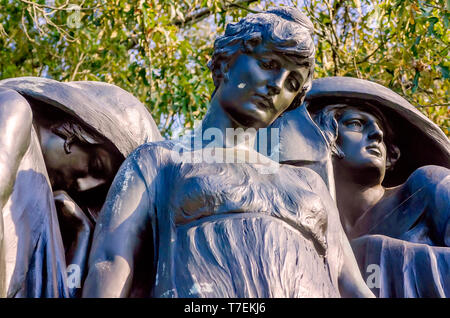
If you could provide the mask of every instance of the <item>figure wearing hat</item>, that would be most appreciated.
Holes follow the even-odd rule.
[[[349,243],[341,226],[337,209],[325,185],[317,174],[309,169],[283,165],[255,152],[252,145],[257,131],[268,126],[292,105],[299,106],[309,88],[314,66],[314,42],[311,37],[314,27],[307,17],[296,8],[281,7],[245,17],[235,24],[228,24],[225,33],[216,39],[210,67],[216,87],[201,126],[193,135],[194,147],[188,147],[189,141],[170,140],[142,145],[129,156],[119,171],[101,213],[89,259],[89,272],[82,292],[85,297],[316,297],[374,297],[363,281]],[[212,131],[225,138],[218,142],[195,144],[195,136],[204,136]],[[230,130],[236,133],[231,139],[227,134]],[[220,156],[211,159],[211,150]],[[241,138],[250,130],[249,138]]]
[[[351,242],[362,273],[374,293],[381,297],[450,297],[450,277],[449,273],[450,255],[450,142],[441,130],[403,98],[385,87],[365,80],[342,77],[331,77],[315,80],[307,96],[305,105],[318,126],[314,127],[305,108],[300,115],[298,110],[285,114],[280,130],[280,159],[285,162],[309,162],[302,159],[311,157],[335,196],[342,224]],[[318,151],[309,150],[306,155],[291,143],[298,138],[305,144],[318,143]],[[296,132],[292,133],[295,122],[310,122],[305,133],[303,124]],[[332,175],[327,167],[332,162]],[[372,264],[378,265],[378,271],[373,270]],[[329,150],[323,152],[324,141]],[[290,139],[283,130],[290,132]]]
[[[6,297],[72,297],[78,295],[81,286],[68,284],[66,267],[73,264],[78,266],[79,281],[83,279],[85,265],[97,216],[116,171],[130,152],[143,143],[162,139],[151,116],[144,106],[130,94],[116,86],[98,82],[76,82],[64,83],[44,78],[23,77],[0,81],[0,186],[0,210],[3,223],[3,239],[0,258],[0,290]]]

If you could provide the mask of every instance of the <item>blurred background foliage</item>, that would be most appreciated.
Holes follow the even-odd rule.
[[[0,79],[23,76],[42,76],[62,81],[87,80],[108,82],[119,86],[135,95],[149,108],[163,135],[168,136],[181,133],[204,115],[214,86],[207,65],[216,35],[224,30],[225,25],[250,13],[281,5],[299,6],[315,23],[317,51],[316,78],[337,75],[364,78],[389,87],[407,99],[441,127],[449,137],[450,105],[449,101],[450,71],[449,49],[450,45],[450,0],[322,0],[274,1],[216,0],[52,0],[0,0]]]

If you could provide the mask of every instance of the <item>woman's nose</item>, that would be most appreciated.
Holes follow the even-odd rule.
[[[273,84],[269,84],[268,87],[268,92],[269,96],[271,96],[278,95],[281,91],[281,87],[277,86],[279,85]]]
[[[76,181],[78,186],[78,190],[81,191],[85,191],[106,183],[106,181],[105,179],[101,179],[95,178],[89,175],[84,178],[78,178]]]
[[[282,89],[283,83],[287,75],[287,70],[281,69],[280,71],[275,74],[273,74],[268,82],[267,86],[268,88],[268,92],[269,96],[279,95]]]
[[[368,138],[371,140],[375,140],[379,142],[382,142],[383,140],[383,136],[384,136],[383,132],[380,127],[376,124],[373,124],[369,133]]]

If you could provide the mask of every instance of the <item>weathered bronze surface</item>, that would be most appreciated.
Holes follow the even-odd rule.
[[[80,297],[117,297],[375,297],[450,297],[450,142],[442,131],[403,98],[385,87],[360,79],[336,77],[313,80],[314,60],[313,24],[296,8],[283,7],[252,15],[227,26],[225,33],[217,38],[209,65],[215,85],[207,115],[193,133],[174,140],[162,140],[150,113],[137,99],[116,86],[98,82],[59,82],[43,78],[24,77],[0,81],[0,297]],[[67,269],[77,268],[81,284],[73,287]]]
[[[130,94],[112,85],[94,82],[82,82],[62,83],[48,79],[27,77],[0,81],[0,145],[3,154],[0,158],[0,189],[3,226],[2,269],[3,296],[14,297],[73,297],[80,293],[80,288],[68,286],[66,271],[67,266],[76,265],[81,282],[85,276],[85,268],[94,226],[99,209],[103,203],[110,184],[122,161],[133,149],[143,143],[162,139],[153,120],[142,104]]]
[[[450,190],[450,142],[440,129],[405,100],[387,88],[368,81],[351,78],[323,78],[315,81],[307,98],[308,108],[328,139],[331,146],[337,202],[343,226],[350,239],[362,273],[368,279],[375,272],[367,269],[374,264],[380,266],[378,284],[373,283],[372,289],[379,297],[449,297],[450,293]]]
[[[216,89],[211,98],[209,110],[192,138],[202,140],[197,147],[191,148],[191,138],[142,145],[128,157],[115,179],[97,223],[89,263],[89,272],[83,291],[85,297],[304,297],[373,296],[362,279],[348,241],[340,224],[338,212],[325,184],[318,174],[308,168],[280,165],[255,152],[253,144],[257,129],[266,127],[291,106],[298,107],[310,86],[313,68],[314,47],[311,22],[295,8],[281,8],[249,16],[237,23],[228,25],[224,36],[217,38],[211,65]],[[219,142],[204,143],[213,134],[226,137]],[[249,127],[247,142],[236,142]],[[231,161],[216,162],[222,153]],[[230,139],[227,133],[231,127],[236,134]],[[197,156],[198,161],[187,160]]]

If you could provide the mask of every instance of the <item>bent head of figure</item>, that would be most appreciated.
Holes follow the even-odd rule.
[[[61,82],[45,78],[33,77],[10,78],[0,81],[0,86],[17,92],[25,98],[32,111],[34,128],[38,136],[47,171],[54,191],[63,189],[85,211],[89,210],[94,218],[103,204],[108,190],[120,165],[131,152],[143,143],[162,140],[155,122],[145,106],[135,97],[117,86],[105,83],[89,81],[75,82]]]
[[[75,119],[68,116],[61,115],[56,117],[45,112],[45,116],[42,112],[35,112],[35,120],[39,126],[39,136],[45,163],[53,190],[64,190],[72,194],[89,190],[103,185],[110,184],[113,178],[124,158],[120,153],[107,139],[85,127]]]
[[[227,115],[236,123],[241,126],[259,128],[268,126],[282,113],[290,107],[294,108],[300,105],[311,85],[314,66],[314,56],[315,50],[312,38],[313,26],[310,20],[296,8],[277,8],[266,12],[247,16],[237,23],[228,25],[224,35],[215,40],[213,56],[208,65],[211,71],[216,89],[213,94],[213,98],[218,98],[220,105]]]
[[[338,175],[344,174],[358,178],[365,178],[367,182],[376,182],[381,184],[387,170],[391,170],[400,156],[400,151],[394,142],[394,136],[388,122],[383,114],[376,108],[368,104],[360,106],[352,106],[344,104],[338,104],[334,105],[328,105],[315,114],[315,120],[324,133],[331,146],[333,157],[333,166]]]

